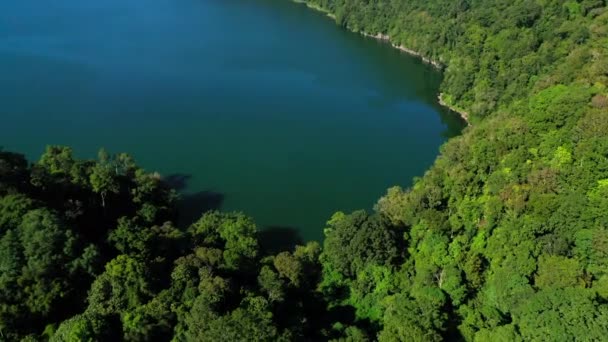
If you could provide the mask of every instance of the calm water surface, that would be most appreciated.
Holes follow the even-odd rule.
[[[303,240],[321,239],[324,223],[335,210],[369,209],[390,185],[410,185],[412,177],[422,175],[437,155],[439,146],[448,138],[457,134],[463,126],[457,116],[438,106],[435,99],[441,75],[424,64],[385,45],[338,28],[331,20],[300,5],[283,0],[117,0],[95,1],[69,0],[21,0],[0,2],[0,145],[37,159],[47,144],[71,144],[79,157],[93,157],[101,146],[112,152],[129,152],[148,170],[162,173],[183,189],[187,216],[203,208],[243,211],[255,218],[261,228],[276,227],[295,229]]]

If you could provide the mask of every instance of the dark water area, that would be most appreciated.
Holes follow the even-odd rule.
[[[36,160],[48,144],[71,145],[79,157],[94,157],[101,146],[112,152],[129,152],[145,169],[162,173],[183,193],[184,220],[193,219],[206,209],[238,210],[254,217],[269,239],[321,240],[325,221],[337,210],[371,209],[376,200],[392,185],[410,186],[413,176],[421,176],[434,160],[442,143],[462,130],[463,122],[453,113],[439,106],[436,100],[441,74],[419,61],[377,41],[341,29],[321,14],[285,0],[112,0],[92,2],[78,0],[0,1],[0,145]]]

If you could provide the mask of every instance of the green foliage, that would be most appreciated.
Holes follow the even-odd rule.
[[[0,235],[10,229],[16,229],[21,222],[23,217],[33,206],[33,201],[24,195],[18,194],[11,195],[8,195],[0,198]]]
[[[99,153],[99,160],[92,170],[90,177],[90,181],[93,191],[100,194],[102,201],[102,206],[106,207],[106,197],[110,194],[115,194],[119,192],[119,185],[116,178],[117,174],[113,166],[109,156],[106,151],[102,149]]]
[[[89,342],[98,341],[102,339],[107,339],[112,338],[111,331],[111,324],[102,316],[94,314],[85,313],[73,317],[62,322],[58,329],[50,338],[50,342],[77,342],[84,341]]]
[[[146,266],[142,263],[126,255],[120,255],[105,265],[105,272],[98,276],[92,285],[88,298],[89,306],[88,310],[92,312],[104,315],[116,314],[121,313],[134,308],[144,303],[151,293],[150,292]]]
[[[396,287],[393,283],[393,275],[390,268],[379,266],[370,265],[363,270],[359,272],[356,279],[350,283],[350,295],[349,302],[356,310],[356,316],[360,319],[367,319],[371,321],[377,322],[381,321],[384,311],[384,302],[387,297],[395,291]]]
[[[289,252],[282,252],[275,256],[274,261],[274,265],[280,276],[287,279],[292,285],[298,287],[300,286],[303,269],[302,263]]]
[[[348,278],[354,278],[359,270],[363,269],[367,265],[380,265],[389,266],[397,262],[400,255],[398,248],[398,234],[388,226],[387,222],[379,215],[370,216],[362,210],[348,215],[340,213],[334,215],[328,223],[329,227],[325,231],[326,238],[324,244],[324,252],[321,257],[325,268],[330,271],[334,271]]]
[[[62,146],[47,146],[45,153],[41,157],[37,165],[47,170],[51,175],[60,174],[65,175],[69,175],[72,168],[75,162],[73,156],[73,152],[70,147]]]
[[[173,260],[179,255],[184,237],[184,233],[175,227],[169,222],[159,226],[153,226],[149,228],[143,227],[134,222],[123,217],[118,220],[117,227],[108,235],[108,242],[117,249],[120,253],[129,255],[137,258],[141,260],[145,260],[157,263],[166,263],[167,260]]]
[[[560,288],[573,287],[580,285],[582,285],[583,271],[577,260],[558,256],[541,256],[539,259],[538,272],[535,278],[535,285],[541,288],[549,288],[556,287]]]
[[[560,84],[543,90],[529,99],[529,111],[527,117],[531,122],[533,128],[540,130],[548,130],[556,128],[560,128],[567,124],[573,125],[580,116],[590,99],[591,94],[587,88],[576,85],[570,87]]]
[[[48,319],[66,303],[65,295],[80,291],[76,282],[77,278],[84,277],[90,271],[96,255],[91,249],[84,251],[79,245],[78,237],[64,227],[62,222],[50,211],[43,209],[36,209],[28,212],[24,215],[20,224],[13,230],[7,230],[0,240],[0,330],[10,332],[28,330],[28,324],[23,320],[28,316],[33,319]]]
[[[335,342],[366,342],[370,341],[369,337],[363,330],[353,326],[349,326],[344,329],[342,337],[330,340],[330,341]]]
[[[442,311],[442,307],[444,299],[440,291],[429,289],[422,289],[419,298],[414,299],[402,294],[389,298],[386,311],[384,318],[384,328],[378,336],[378,341],[436,341],[441,340],[441,332],[444,328],[445,315]]]
[[[270,301],[283,301],[285,296],[285,283],[279,278],[279,274],[268,266],[263,266],[258,277],[258,282],[262,291],[266,293]]]
[[[603,340],[608,332],[608,311],[606,307],[598,304],[592,291],[584,289],[548,289],[539,292],[524,305],[517,309],[513,314],[523,340],[527,341],[534,340],[571,340],[583,337],[590,340]]]
[[[225,267],[232,269],[237,269],[243,266],[255,258],[258,253],[258,244],[256,238],[256,228],[255,224],[251,219],[240,213],[233,213],[227,214],[216,212],[211,212],[206,214],[188,229],[197,246],[217,247],[223,250],[223,256]]]
[[[87,293],[102,264],[115,256],[105,241],[111,241],[115,248],[140,259],[158,275],[163,267],[167,269],[181,249],[182,233],[170,225],[158,225],[159,214],[149,222],[149,235],[126,229],[148,221],[138,215],[138,205],[126,190],[137,186],[136,171],[142,172],[125,153],[113,158],[102,152],[100,162],[74,159],[71,148],[58,146],[49,146],[38,162],[30,166],[21,155],[0,152],[0,171],[2,175],[0,192],[0,333],[11,341],[23,337],[34,338],[44,331],[44,336],[51,336],[54,326],[69,317],[77,317],[63,338],[69,340],[91,339],[96,341],[98,314],[87,311],[85,316],[75,316],[85,310]],[[98,277],[92,296],[102,302],[101,289],[109,289],[108,302],[129,303],[125,305],[116,305],[118,310],[125,306],[139,304],[128,291],[117,285],[133,288],[129,277],[119,272],[106,273]],[[158,204],[157,212],[167,214],[173,204],[171,192],[163,183],[158,182],[148,188],[157,196],[152,203]],[[110,178],[113,208],[99,207],[95,191],[100,190],[96,178],[101,171]],[[117,218],[124,216],[119,229],[115,229]],[[133,263],[129,262],[125,266],[131,272]],[[96,303],[101,307],[108,303]],[[116,330],[113,323],[112,333]]]
[[[164,340],[169,340],[172,335],[172,331],[174,323],[174,315],[171,309],[171,304],[168,291],[161,293],[151,301],[142,306],[140,306],[133,310],[125,312],[121,317],[123,333],[123,337],[125,341],[137,341]]]
[[[275,341],[280,340],[276,330],[272,323],[272,315],[268,310],[267,304],[265,299],[258,297],[246,298],[243,308],[238,308],[229,314],[218,317],[209,317],[205,315],[201,317],[193,317],[190,326],[196,326],[196,330],[189,331],[186,335],[186,341],[271,341]]]

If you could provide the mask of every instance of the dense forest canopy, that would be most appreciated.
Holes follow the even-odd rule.
[[[313,242],[280,252],[264,249],[255,223],[243,214],[210,212],[184,227],[176,227],[178,196],[158,174],[143,171],[128,154],[110,154],[101,149],[97,160],[78,160],[68,147],[52,146],[33,164],[19,154],[0,150],[0,340],[22,341],[244,341],[332,340],[337,341],[411,341],[464,340],[468,341],[601,340],[608,336],[608,43],[608,11],[604,0],[561,1],[445,0],[310,0],[309,4],[333,14],[338,24],[354,31],[391,36],[392,43],[413,49],[445,66],[444,94],[447,102],[468,112],[472,123],[461,136],[446,143],[434,165],[410,189],[392,188],[377,203],[375,212],[336,213],[327,221],[323,245]]]

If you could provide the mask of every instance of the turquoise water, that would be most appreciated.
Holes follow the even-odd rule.
[[[0,145],[38,159],[46,144],[70,144],[80,157],[93,157],[101,146],[113,152],[130,152],[144,168],[166,175],[184,194],[185,220],[205,209],[241,210],[254,217],[261,227],[297,232],[303,240],[321,239],[324,223],[335,210],[370,209],[387,188],[397,184],[408,186],[414,176],[420,176],[436,157],[440,145],[463,128],[460,118],[435,103],[441,75],[428,66],[381,43],[338,28],[331,20],[300,5],[281,0],[114,0],[87,2],[80,0],[0,1]]]

